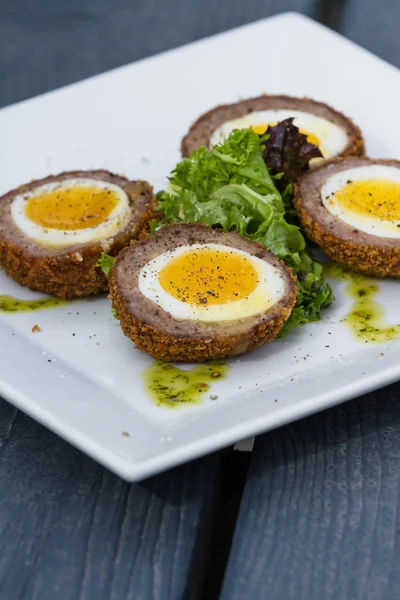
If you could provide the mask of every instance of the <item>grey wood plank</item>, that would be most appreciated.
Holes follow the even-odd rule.
[[[347,37],[400,68],[400,4],[399,0],[347,0],[346,9],[343,13],[341,32]],[[375,90],[372,84],[370,92],[384,100],[385,90]]]
[[[0,71],[1,77],[0,107],[84,78],[141,58],[274,14],[290,10],[313,14],[315,0],[248,0],[244,2],[233,2],[229,0],[136,0],[71,0],[64,2],[49,0],[1,0],[0,7],[6,2],[8,10],[1,10],[0,27]]]
[[[221,454],[213,455],[137,484],[130,485],[110,473],[5,402],[0,402],[0,598],[10,600],[75,600],[150,600],[179,599],[199,597],[208,554],[209,534],[218,497]]]
[[[397,600],[400,596],[400,572],[398,568],[400,557],[400,385],[397,384],[334,409],[260,437],[256,441],[247,483],[245,489],[222,593],[221,600],[258,599],[267,598],[291,600]]]

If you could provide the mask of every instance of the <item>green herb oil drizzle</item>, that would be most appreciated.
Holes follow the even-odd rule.
[[[376,302],[375,298],[379,290],[379,280],[372,277],[367,277],[349,270],[344,266],[337,263],[330,263],[324,267],[325,274],[335,279],[345,280],[347,283],[345,291],[354,301],[350,311],[342,320],[342,321],[353,333],[360,341],[367,343],[383,343],[396,339],[400,337],[400,324],[395,325],[391,325],[386,321],[384,308],[380,304]]]
[[[30,312],[67,304],[71,301],[61,299],[56,297],[45,298],[36,300],[23,300],[7,295],[0,295],[0,312],[7,313],[13,313]]]
[[[143,374],[143,378],[150,396],[156,405],[174,409],[181,407],[188,404],[200,404],[206,392],[209,391],[211,383],[225,377],[231,367],[220,363],[207,363],[196,366],[189,370],[182,370],[169,363],[157,361],[145,370]]]

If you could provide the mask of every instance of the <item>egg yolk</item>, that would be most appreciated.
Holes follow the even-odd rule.
[[[264,124],[261,124],[252,126],[253,131],[259,135],[263,135],[267,130],[270,125],[272,127],[278,124],[276,123],[268,123]],[[300,133],[301,133],[307,137],[307,141],[312,144],[318,146],[320,145],[320,141],[318,137],[302,129],[299,129]]]
[[[340,189],[334,194],[341,208],[366,216],[379,218],[379,219],[391,221],[400,220],[400,183],[376,179],[374,180],[369,180],[349,181]]]
[[[93,227],[103,223],[117,205],[119,198],[118,194],[114,191],[94,186],[80,186],[59,188],[33,197],[26,202],[25,209],[26,216],[32,221],[43,227],[64,230],[78,230]]]
[[[223,304],[243,299],[254,291],[258,283],[257,271],[248,258],[235,252],[228,250],[224,252],[219,250],[206,248],[191,251],[176,257],[161,269],[159,276],[160,285],[171,295],[178,300],[192,304],[207,305]]]

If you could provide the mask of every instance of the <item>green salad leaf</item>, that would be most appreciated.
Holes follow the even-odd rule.
[[[108,275],[110,270],[115,260],[115,257],[111,256],[106,253],[103,252],[100,257],[96,264],[97,267],[100,267],[103,272],[107,277]]]
[[[225,141],[209,150],[202,146],[177,164],[170,177],[171,190],[158,193],[158,207],[163,217],[158,226],[168,223],[197,222],[239,233],[269,249],[292,268],[297,277],[298,292],[296,305],[285,326],[286,331],[301,324],[320,320],[320,310],[330,305],[334,298],[329,284],[324,281],[322,266],[313,260],[307,252],[305,240],[299,228],[291,222],[291,187],[285,188],[285,203],[265,163],[263,156],[267,135],[260,137],[250,129],[233,131]]]

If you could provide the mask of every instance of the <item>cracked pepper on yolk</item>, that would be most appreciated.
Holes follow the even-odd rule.
[[[400,220],[400,184],[395,182],[376,179],[374,180],[366,180],[350,181],[334,194],[341,208],[366,216],[371,216],[390,221]]]
[[[104,222],[116,206],[118,201],[118,195],[113,191],[93,186],[85,186],[81,185],[68,188],[61,188],[46,192],[30,199],[26,202],[25,211],[27,217],[35,223],[43,227],[64,230],[77,230],[94,227]]]
[[[216,304],[222,304],[243,299],[254,291],[258,283],[257,271],[247,258],[235,252],[224,252],[214,249],[202,249],[186,253],[173,259],[160,271],[159,280],[162,287],[176,299],[193,304],[201,304],[205,302],[209,305]]]
[[[267,130],[270,125],[272,127],[278,124],[276,123],[268,123],[264,124],[261,124],[252,126],[253,131],[259,135],[263,135]],[[303,129],[299,129],[300,133],[301,133],[307,137],[307,141],[312,144],[318,146],[320,145],[320,141],[318,137],[313,134],[309,133]]]

